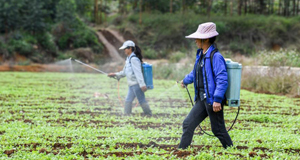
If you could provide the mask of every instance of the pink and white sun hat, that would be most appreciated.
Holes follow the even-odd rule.
[[[129,40],[128,40],[126,41],[125,41],[121,47],[120,46],[119,50],[122,50],[128,47],[135,47],[135,43],[133,41]]]
[[[215,23],[211,22],[206,22],[208,23],[203,23],[199,25],[197,31],[192,34],[188,36],[186,36],[186,38],[195,39],[206,39],[214,37],[220,34],[216,31],[216,27]]]

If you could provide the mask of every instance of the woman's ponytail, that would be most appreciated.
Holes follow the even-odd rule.
[[[137,46],[134,47],[134,52],[138,58],[139,58],[142,63],[144,62],[142,60],[143,58],[141,49]]]

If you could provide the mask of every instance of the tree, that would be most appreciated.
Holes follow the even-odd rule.
[[[224,0],[224,14],[226,17],[227,13],[227,5],[228,1],[227,3],[228,0]]]
[[[103,7],[102,9],[103,4],[102,6],[102,0],[100,0],[100,3],[99,7],[96,8],[100,9],[99,16],[99,24],[103,23],[102,22],[102,15]]]
[[[22,18],[22,25],[21,25],[23,29],[31,32],[32,33],[40,32],[44,32],[48,27],[46,20],[50,15],[48,11],[44,8],[45,4],[43,1],[37,0],[22,0],[24,1],[24,5],[20,8],[19,12]]]
[[[211,8],[212,6],[213,0],[208,0],[207,12],[207,16],[210,17]]]
[[[42,1],[38,0],[24,0],[20,1],[16,0],[1,0],[0,3],[0,24],[1,24],[0,28],[1,32],[6,32],[6,36],[10,31],[12,31],[16,29],[23,29],[32,33],[41,32],[43,32],[49,28],[49,23],[53,23],[53,19],[51,17],[51,13],[53,13],[53,9],[49,9],[47,6],[55,1],[53,0],[46,0]]]
[[[242,8],[243,0],[238,0],[238,15],[241,15],[242,13]]]
[[[259,0],[259,7],[260,5],[259,10],[260,15],[261,14],[265,14],[266,6],[266,4],[264,0]]]
[[[125,0],[119,0],[119,12],[120,14],[124,14],[125,12]]]
[[[17,29],[15,28],[20,28],[21,16],[19,16],[19,9],[24,5],[24,1],[19,2],[19,0],[0,0],[0,30],[2,33],[5,32],[7,38],[8,33],[12,30]]]
[[[132,3],[132,10],[137,10],[138,6],[138,0],[133,0]]]
[[[244,13],[246,16],[247,12],[247,0],[244,0]]]
[[[182,0],[182,12],[184,15],[186,8],[185,0]]]
[[[290,0],[284,0],[284,10],[283,15],[285,16],[289,16],[290,14],[289,10],[290,4]]]
[[[299,2],[300,0],[297,0],[296,11],[296,15],[300,14],[299,13]]]
[[[94,0],[94,19],[95,23],[98,23],[98,0]]]
[[[173,13],[173,0],[170,0],[170,13]]]
[[[93,0],[75,0],[76,8],[76,12],[81,15],[84,15],[90,12],[92,12],[93,6]]]
[[[56,22],[61,23],[64,30],[65,28],[66,30],[67,31],[71,31],[75,28],[79,27],[80,23],[79,24],[76,16],[76,7],[75,3],[71,0],[60,0],[57,6],[56,7],[57,11],[56,16]]]
[[[139,24],[143,23],[142,22],[142,10],[143,0],[141,0],[139,4]]]

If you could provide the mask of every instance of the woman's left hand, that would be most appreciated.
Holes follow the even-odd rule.
[[[117,75],[114,73],[110,73],[106,75],[109,77],[115,77]]]
[[[215,102],[213,104],[213,110],[214,112],[218,112],[221,111],[222,108],[221,103]]]
[[[147,90],[147,88],[148,87],[145,86],[141,87],[141,90],[144,92],[148,91]]]

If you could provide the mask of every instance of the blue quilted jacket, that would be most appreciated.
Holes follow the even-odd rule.
[[[215,53],[213,57],[213,69],[212,71],[210,58],[211,52],[215,49],[214,46],[215,45],[211,45],[207,51],[204,58],[203,76],[204,88],[205,90],[207,103],[212,105],[214,101],[215,102],[221,103],[225,98],[225,94],[228,86],[228,80],[225,60],[222,55],[218,52]],[[196,97],[198,93],[198,90],[196,86],[196,74],[196,66],[201,56],[203,56],[202,50],[198,49],[197,52],[196,57],[196,61],[194,67],[194,69],[183,79],[183,83],[187,85],[188,84],[194,83],[195,92],[195,96],[194,100],[196,100]],[[214,74],[212,72],[213,70]]]

